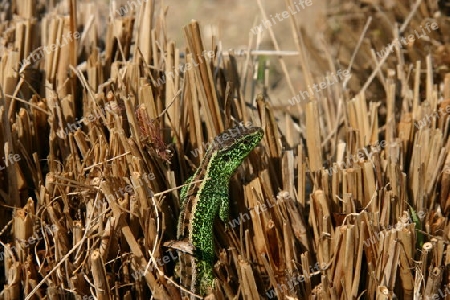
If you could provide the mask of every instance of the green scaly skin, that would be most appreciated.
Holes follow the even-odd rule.
[[[210,147],[195,174],[186,181],[187,185],[181,190],[181,211],[178,229],[178,240],[186,240],[195,247],[194,254],[196,276],[192,275],[195,288],[191,288],[192,293],[199,287],[201,296],[211,291],[214,286],[213,268],[215,259],[214,253],[213,226],[215,218],[218,214],[220,218],[224,222],[228,221],[229,206],[228,191],[230,178],[248,155],[259,143],[264,135],[261,128],[251,127],[253,128],[236,127],[239,133],[230,140],[224,140],[226,134],[230,135],[229,131],[221,134],[216,138],[220,143],[215,143]],[[187,218],[189,212],[185,212],[188,201],[193,201],[191,219]],[[184,230],[189,227],[189,233],[187,238]],[[199,185],[194,184],[198,180],[203,180]]]

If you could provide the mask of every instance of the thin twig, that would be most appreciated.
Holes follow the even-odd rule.
[[[25,100],[8,94],[5,94],[5,96],[18,101],[28,105],[40,111],[41,111],[50,116],[52,115],[51,113],[41,108],[40,107]]]

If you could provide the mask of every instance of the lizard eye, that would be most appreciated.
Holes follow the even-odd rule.
[[[228,160],[229,162],[231,158],[229,154],[224,154],[222,157],[223,160],[228,162]]]

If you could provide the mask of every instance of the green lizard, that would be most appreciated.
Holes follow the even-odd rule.
[[[181,208],[177,231],[177,240],[188,244],[191,251],[183,251],[186,253],[180,253],[181,284],[195,294],[199,292],[202,296],[211,293],[214,286],[213,266],[214,262],[213,224],[217,214],[224,223],[228,220],[229,204],[228,196],[229,180],[234,173],[251,151],[256,147],[263,137],[263,129],[256,127],[247,127],[239,126],[224,132],[217,136],[193,176],[188,179],[180,194]],[[185,292],[181,292],[183,296],[187,296]],[[185,252],[191,252],[191,256]]]

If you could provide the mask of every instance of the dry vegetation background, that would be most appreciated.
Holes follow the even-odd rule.
[[[450,129],[449,22],[445,9],[432,0],[404,1],[314,1],[312,6],[256,35],[249,31],[267,15],[286,10],[284,1],[185,1],[147,1],[122,17],[114,11],[126,3],[116,3],[109,16],[108,2],[24,0],[0,2],[0,89],[0,233],[1,299],[181,299],[175,270],[176,254],[162,244],[175,238],[179,206],[179,188],[194,171],[205,152],[203,145],[228,128],[244,123],[262,127],[266,133],[260,146],[253,151],[230,182],[230,221],[241,225],[225,227],[219,220],[215,227],[217,299],[450,299],[450,231],[448,219],[450,212]],[[291,105],[292,97],[334,72],[349,69],[352,79],[329,85],[306,101]],[[406,37],[434,21],[439,28],[380,57],[376,54],[400,37]],[[229,51],[229,47],[284,51],[281,55],[250,55]],[[200,62],[173,77],[165,76],[181,64]],[[212,51],[212,58],[205,57],[204,50]]]

